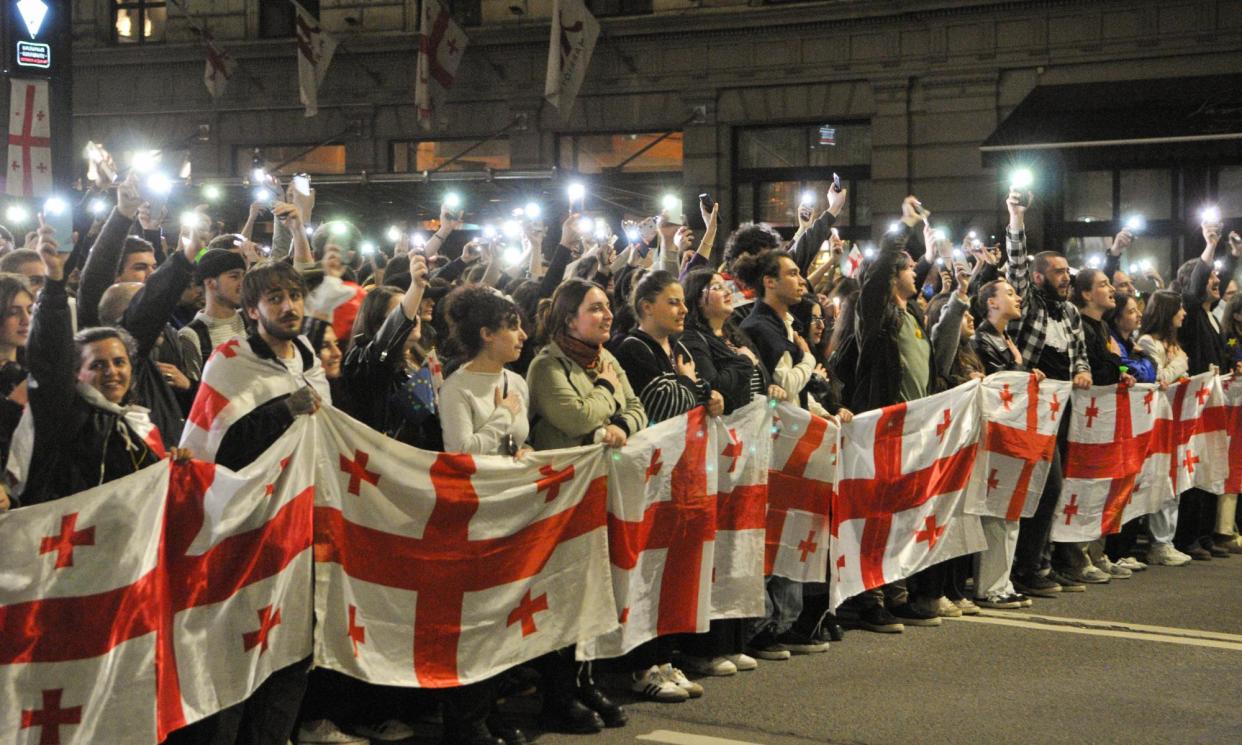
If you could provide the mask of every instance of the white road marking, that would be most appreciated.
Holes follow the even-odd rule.
[[[666,743],[673,745],[762,745],[753,742],[730,739],[666,730],[656,730],[644,735],[638,735],[635,739]]]
[[[1130,622],[1095,619],[1086,619],[998,610],[984,610],[981,615],[1028,620],[1036,620],[1046,623],[1080,625],[1091,628],[1123,630],[1147,632],[1166,635],[1242,643],[1242,634],[1234,634],[1204,630],[1139,624]]]
[[[1110,622],[1086,621],[1008,613],[989,613],[976,616],[964,616],[950,620],[997,625],[1046,631],[1164,643],[1238,651],[1242,651],[1242,641],[1228,641],[1215,638],[1204,638],[1204,635],[1223,636],[1229,637],[1235,635],[1217,634],[1186,629],[1169,629],[1180,633],[1156,633],[1151,631],[1135,630],[1135,626]],[[1200,636],[1189,636],[1196,633]]]

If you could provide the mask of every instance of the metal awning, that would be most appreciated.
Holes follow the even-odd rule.
[[[1204,157],[1213,158],[1242,154],[1242,74],[1047,86],[1037,86],[979,147],[987,167],[1010,162],[1018,157],[1051,151],[1078,158],[1082,151],[1109,149],[1106,154],[1118,157],[1123,149],[1131,156],[1165,159]]]

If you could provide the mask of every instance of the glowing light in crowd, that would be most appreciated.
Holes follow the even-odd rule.
[[[181,213],[180,218],[180,224],[183,228],[194,229],[201,227],[202,221],[202,215],[195,211],[186,211]]]
[[[511,239],[518,238],[521,234],[521,226],[516,220],[507,220],[502,224],[501,229],[504,236]]]
[[[1103,257],[1098,254],[1093,254],[1087,258],[1086,265],[1091,268],[1096,269],[1100,268],[1103,263]]]
[[[371,255],[375,253],[377,249],[376,244],[371,241],[363,241],[360,245],[360,252],[364,255]]]
[[[252,170],[251,179],[253,183],[260,183],[266,180],[267,175],[264,169],[260,167],[257,167]]]
[[[640,232],[638,228],[634,227],[629,227],[625,229],[626,239],[631,243],[637,243],[640,238]]]
[[[502,258],[506,265],[513,266],[517,264],[521,261],[523,253],[521,249],[518,247],[510,245],[505,248],[502,255]]]
[[[896,233],[900,231],[901,227],[901,223],[898,221],[894,221],[890,223],[888,228],[888,232],[892,233]]]
[[[420,248],[426,245],[427,239],[423,233],[419,232],[414,232],[411,237],[411,241],[414,246]]]
[[[581,217],[577,224],[577,229],[580,234],[589,234],[593,230],[594,224],[593,220],[588,217]]]
[[[675,195],[669,194],[662,197],[662,206],[665,213],[671,217],[680,215],[682,210],[682,200]]]
[[[310,192],[310,178],[304,175],[301,175],[293,177],[292,182],[295,191],[304,196],[309,196]]]
[[[488,224],[483,226],[482,233],[483,238],[490,240],[495,238],[497,235],[497,231],[494,225]]]
[[[869,259],[874,257],[875,252],[873,248],[867,246],[863,252],[865,258]]]
[[[172,180],[165,174],[161,172],[157,172],[149,175],[146,180],[146,186],[148,190],[154,194],[161,196],[165,196],[171,193],[173,186]]]
[[[531,220],[538,219],[541,214],[541,208],[539,204],[533,201],[527,203],[524,208],[523,212],[526,218]]]
[[[1131,232],[1139,232],[1145,230],[1146,226],[1146,221],[1144,216],[1140,214],[1136,214],[1131,216],[1125,221],[1124,228]]]
[[[400,240],[402,234],[400,228],[395,225],[391,225],[386,232],[386,237],[388,241],[394,243]]]
[[[1131,263],[1128,268],[1128,272],[1132,275],[1137,273],[1139,270],[1139,265],[1135,263]]]
[[[1205,207],[1200,211],[1200,217],[1204,225],[1205,224],[1218,224],[1221,220],[1221,212],[1218,206],[1213,205]]]
[[[454,192],[449,192],[444,197],[443,202],[444,206],[451,210],[455,211],[461,208],[462,202],[460,195]]]
[[[274,198],[274,193],[269,189],[260,185],[253,190],[253,200],[260,203],[266,203]]]
[[[936,241],[942,241],[947,240],[948,234],[946,230],[942,228],[937,228],[933,230],[933,239]]]
[[[602,240],[606,240],[611,234],[611,229],[606,219],[602,218],[596,218],[594,225],[594,229],[596,238]]]
[[[107,204],[102,198],[95,198],[90,201],[89,205],[89,209],[92,214],[98,216],[103,214],[107,209]]]
[[[960,249],[955,248],[952,252],[952,255],[955,260],[960,261],[964,260],[964,252]]]
[[[972,241],[975,241],[977,238],[977,232],[972,230],[967,233],[967,238]]]
[[[215,185],[206,185],[203,189],[203,197],[209,201],[214,202],[222,198],[223,194],[221,188]]]
[[[137,151],[132,151],[129,156],[131,168],[138,173],[146,173],[151,171],[157,166],[161,156],[159,150],[141,150]]]
[[[67,210],[67,204],[63,199],[57,196],[52,196],[45,201],[43,207],[43,212],[48,215],[61,215]]]
[[[24,224],[29,218],[29,211],[24,207],[17,204],[12,204],[7,207],[5,213],[6,221],[12,224]]]
[[[1152,260],[1148,258],[1143,258],[1145,259],[1141,259],[1139,263],[1142,270],[1149,271],[1153,268],[1153,264]]]
[[[1015,170],[1011,173],[1010,180],[1010,188],[1021,190],[1029,189],[1034,182],[1034,174],[1029,168],[1020,168]]]
[[[333,221],[329,227],[330,234],[337,237],[346,235],[349,231],[348,227],[344,222],[338,221]]]
[[[567,188],[567,194],[570,205],[576,202],[580,203],[584,200],[586,193],[585,186],[579,182],[571,182]]]
[[[816,194],[812,191],[810,190],[802,192],[800,202],[803,207],[815,205],[816,201]]]
[[[313,236],[315,230],[316,229],[312,226],[307,225],[304,229],[307,236],[309,237]]]

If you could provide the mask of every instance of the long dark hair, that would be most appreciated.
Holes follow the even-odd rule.
[[[1114,308],[1106,310],[1101,318],[1109,327],[1112,332],[1124,342],[1128,345],[1130,340],[1125,338],[1121,332],[1117,327],[1117,322],[1125,312],[1130,303],[1137,303],[1135,296],[1128,293],[1123,293],[1119,292],[1115,294],[1115,303]]]
[[[540,308],[542,314],[538,326],[539,344],[546,344],[558,334],[565,332],[571,320],[577,313],[584,300],[586,294],[593,288],[605,292],[599,284],[578,278],[571,278],[562,282],[555,290],[548,306]]]
[[[654,303],[656,299],[667,287],[677,283],[677,278],[670,271],[658,270],[647,274],[634,286],[630,300],[630,304],[634,311],[636,318],[641,321],[642,314],[641,307],[643,303]]]
[[[389,306],[392,298],[402,296],[401,292],[397,288],[386,286],[379,286],[368,292],[360,306],[351,329],[351,342],[360,337],[368,339],[373,339],[390,313]]]
[[[1148,299],[1141,323],[1140,334],[1149,335],[1159,340],[1168,346],[1174,347],[1178,345],[1178,336],[1173,326],[1173,320],[1178,311],[1182,309],[1182,299],[1180,294],[1167,290],[1161,290],[1152,294]]]

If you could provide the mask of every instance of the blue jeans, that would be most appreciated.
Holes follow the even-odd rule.
[[[789,630],[802,612],[802,588],[801,583],[782,577],[772,576],[765,580],[765,618],[753,619],[748,623],[747,636],[748,640],[765,631],[770,631],[774,636]]]

